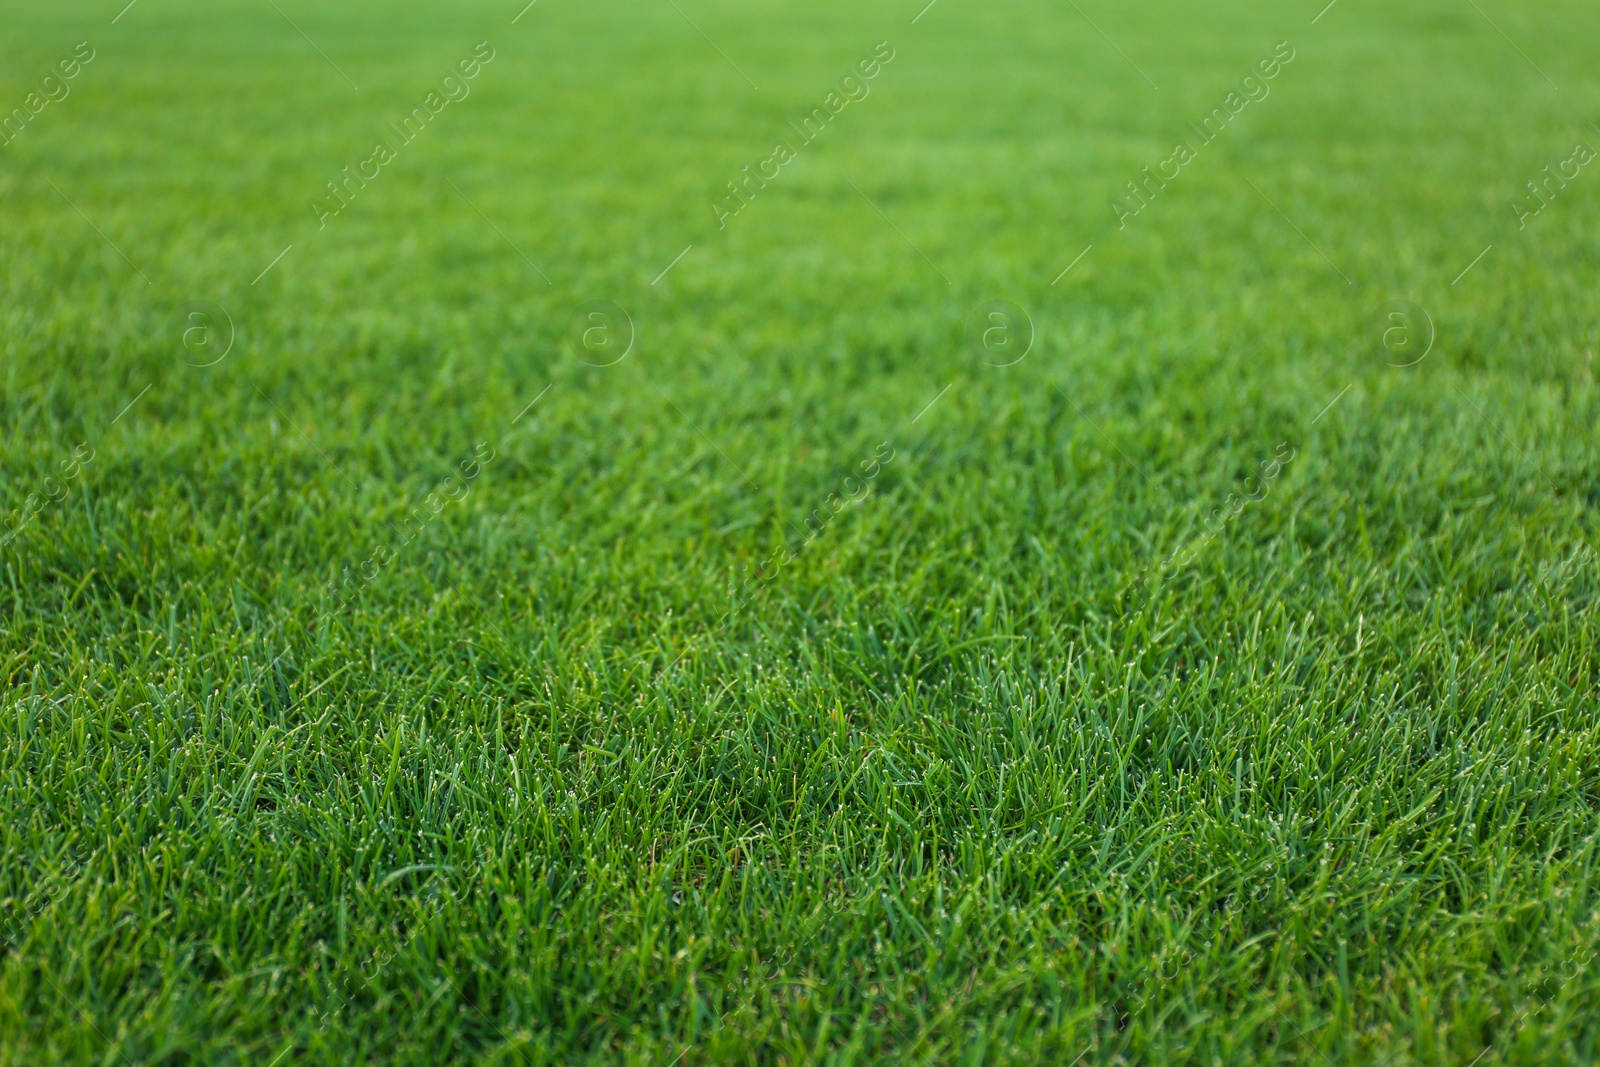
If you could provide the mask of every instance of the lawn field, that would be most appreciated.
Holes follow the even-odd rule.
[[[1296,0],[1284,2],[610,0],[0,2],[0,1067],[58,1064],[1377,1064],[1479,1067],[1600,1061],[1600,287],[1600,19],[1579,0]]]

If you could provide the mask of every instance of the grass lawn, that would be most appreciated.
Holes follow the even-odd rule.
[[[1600,1059],[1600,396],[1595,379],[1600,333],[1600,31],[1592,3],[1456,0],[1163,3],[606,1],[1,3],[0,14],[0,504],[0,1064],[1297,1064],[1582,1064]]]

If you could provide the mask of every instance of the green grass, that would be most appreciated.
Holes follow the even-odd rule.
[[[1548,1064],[1600,1058],[1600,600],[1600,395],[1595,384],[1600,167],[1588,166],[1521,230],[1510,203],[1600,130],[1591,6],[1444,0],[1273,4],[972,3],[810,4],[541,0],[512,25],[521,3],[202,5],[171,0],[60,6],[4,2],[0,116],[85,39],[96,56],[0,155],[0,1063],[841,1063]],[[324,228],[308,205],[483,40],[496,58]],[[1285,39],[1296,57],[1124,230],[1109,205]],[[811,145],[789,129],[883,40],[896,55]],[[992,299],[1026,308],[1038,335],[1013,366],[970,340]],[[722,230],[710,203],[781,139],[798,155]],[[1381,345],[1380,305],[1400,299],[1425,307],[1437,336],[1422,362]],[[616,303],[634,324],[626,359],[588,353],[580,307]],[[187,311],[206,300],[226,311],[234,343],[220,363],[181,346]]]

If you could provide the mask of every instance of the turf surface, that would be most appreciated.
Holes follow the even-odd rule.
[[[17,115],[0,150],[0,678],[0,1063],[126,1063],[1590,1063],[1600,1056],[1596,530],[1600,517],[1595,279],[1600,212],[1594,10],[1573,0],[1179,4],[598,2],[45,5],[4,2],[0,114]]]

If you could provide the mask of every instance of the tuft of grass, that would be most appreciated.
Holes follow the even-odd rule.
[[[229,10],[148,0],[118,14],[5,2],[0,103],[8,110],[83,39],[97,54],[0,154],[0,1063],[1588,1064],[1600,1056],[1600,942],[1596,311],[1600,171],[1584,167],[1521,229],[1510,205],[1578,143],[1599,144],[1592,12],[1569,0],[1522,12],[1498,4],[1178,5],[770,4],[279,4]],[[1123,228],[1109,204],[1283,40],[1295,60]],[[883,40],[895,59],[721,229],[711,204]],[[323,226],[310,204],[484,40],[495,58]]]

